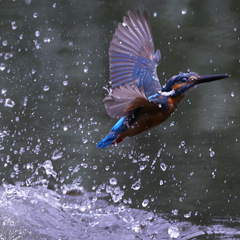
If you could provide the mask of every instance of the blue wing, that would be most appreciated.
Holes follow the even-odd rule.
[[[156,73],[156,69],[161,57],[159,49],[155,53],[152,35],[146,11],[142,14],[138,9],[135,16],[131,11],[128,11],[128,17],[123,17],[123,23],[119,23],[111,42],[109,51],[110,65],[110,76],[112,88],[114,89],[122,85],[128,84],[130,85],[137,80],[137,84],[140,91],[144,90],[147,97],[148,97],[154,94],[159,90],[161,90],[161,86]]]
[[[160,59],[160,52],[158,49],[155,53],[152,35],[146,11],[142,14],[138,9],[135,15],[130,10],[128,13],[128,17],[123,17],[123,23],[119,23],[112,40],[110,44],[109,54],[110,62],[110,77],[112,88],[109,94],[104,100],[107,112],[111,117],[120,118],[127,115],[132,111],[134,111],[133,106],[137,109],[144,104],[148,104],[148,98],[162,89],[156,73],[156,69]],[[131,111],[129,107],[129,106],[131,106]]]

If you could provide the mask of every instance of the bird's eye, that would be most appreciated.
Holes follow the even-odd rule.
[[[181,78],[182,83],[183,82],[187,82],[188,79],[186,77],[182,77],[184,78]]]

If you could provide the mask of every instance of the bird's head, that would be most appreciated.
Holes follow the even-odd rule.
[[[191,72],[187,73],[181,73],[170,78],[161,90],[161,95],[166,96],[170,96],[172,97],[179,96],[186,93],[188,90],[195,86],[199,84],[213,81],[218,80],[229,77],[231,75],[226,74],[206,75],[198,75],[198,74],[194,72]]]

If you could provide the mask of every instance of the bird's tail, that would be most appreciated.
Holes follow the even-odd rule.
[[[97,143],[97,147],[100,148],[104,148],[110,145],[111,144],[113,144],[117,138],[118,134],[119,133],[113,132],[110,131],[101,141]]]
[[[122,142],[123,138],[118,138],[118,135],[123,132],[126,128],[125,124],[124,123],[125,119],[123,116],[113,127],[110,131],[101,141],[97,143],[97,147],[100,148],[104,148],[110,145],[111,144]]]

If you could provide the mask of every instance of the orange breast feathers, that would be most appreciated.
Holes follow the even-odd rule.
[[[184,95],[181,95],[177,97],[169,97],[167,101],[168,101],[168,111],[170,111],[170,113],[173,113],[177,107],[178,105],[184,97]]]
[[[168,107],[165,111],[159,106],[156,103],[150,102],[143,98],[137,98],[129,107],[125,109],[126,112],[130,112],[135,110],[134,115],[134,121],[125,132],[122,133],[118,135],[117,141],[121,141],[124,138],[128,136],[133,136],[143,132],[152,128],[158,125],[164,121],[173,113],[184,96],[180,96],[178,97],[169,97],[168,100]]]
[[[176,97],[178,98],[173,98],[168,100],[168,105],[169,105],[167,110],[164,110],[159,106],[155,103],[147,101],[146,99],[140,98],[136,99],[126,110],[128,112],[132,110],[134,111],[133,113],[134,117],[134,121],[125,132],[119,134],[118,139],[122,139],[128,136],[133,136],[150,129],[158,125],[167,119],[176,108],[178,103],[181,101],[182,97],[180,98]]]

